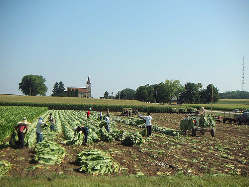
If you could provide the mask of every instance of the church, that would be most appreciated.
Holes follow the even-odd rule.
[[[80,88],[71,87],[67,87],[67,96],[72,97],[88,98],[89,98],[93,97],[91,95],[91,85],[90,78],[89,75],[86,83],[86,87]]]

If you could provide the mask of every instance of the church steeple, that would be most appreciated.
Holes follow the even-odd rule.
[[[90,77],[89,75],[86,83],[86,87],[88,91],[88,95],[87,93],[88,96],[86,97],[91,97],[91,86]]]
[[[89,85],[91,84],[89,75],[88,78],[88,79],[86,84]]]

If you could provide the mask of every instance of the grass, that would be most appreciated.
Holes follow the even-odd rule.
[[[94,98],[89,99],[85,98],[69,97],[62,97],[42,96],[25,96],[7,95],[0,95],[0,102],[14,102],[27,103],[25,102],[34,103],[54,103],[73,104],[101,104],[106,105],[110,104],[115,105],[144,105],[149,106],[153,105],[154,107],[154,104],[151,104],[142,102],[135,100],[123,100],[103,99],[92,99]]]
[[[76,176],[54,175],[49,176],[44,176],[31,178],[31,177],[22,178],[18,177],[2,177],[0,180],[0,185],[8,187],[9,186],[13,187],[14,186],[85,186],[89,187],[96,186],[102,186],[106,187],[113,186],[123,187],[132,186],[144,186],[142,187],[158,186],[206,186],[210,187],[215,186],[223,186],[221,187],[230,186],[249,186],[249,181],[248,177],[238,176],[229,176],[225,175],[217,176],[188,176],[180,175],[172,176],[150,177],[144,176],[140,177],[136,176],[111,176],[95,177],[91,176],[83,177]]]
[[[249,99],[220,99],[218,102],[218,104],[238,104],[245,105],[249,105]]]

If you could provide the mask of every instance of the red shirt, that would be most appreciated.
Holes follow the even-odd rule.
[[[88,109],[87,116],[88,118],[90,115],[90,111]]]
[[[26,128],[27,130],[27,125],[25,124],[21,124],[23,123],[17,125],[19,126],[16,127],[16,131],[17,129],[19,132],[23,132]]]

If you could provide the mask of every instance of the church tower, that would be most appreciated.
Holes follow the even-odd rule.
[[[91,96],[91,85],[90,78],[88,75],[88,79],[86,83],[86,88],[88,91],[87,97],[90,98]]]

